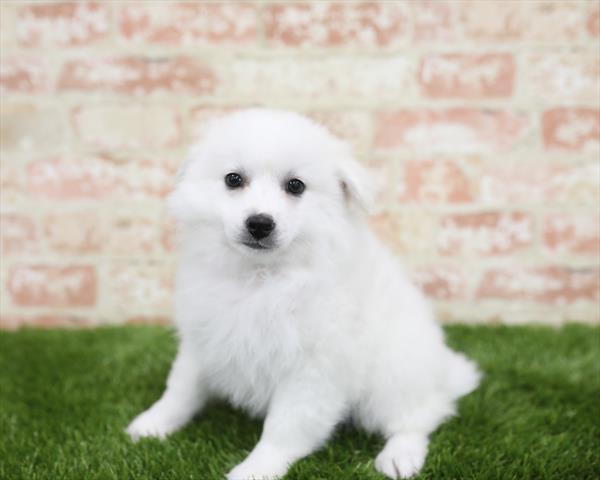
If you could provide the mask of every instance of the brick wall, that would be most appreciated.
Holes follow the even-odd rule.
[[[561,323],[567,321],[599,322],[600,68],[600,9],[598,1],[482,1],[442,1],[246,3],[100,2],[84,3],[2,2],[0,27],[2,108],[1,145],[1,322],[6,329],[20,325],[78,325],[169,320],[174,259],[173,232],[162,203],[187,145],[200,135],[207,119],[241,106],[265,105],[302,110],[352,143],[360,159],[384,174],[386,187],[380,197],[372,223],[392,249],[400,255],[433,300],[443,321]]]

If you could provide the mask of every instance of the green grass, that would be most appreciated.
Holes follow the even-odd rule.
[[[149,439],[133,445],[122,431],[130,419],[159,397],[176,347],[171,332],[157,327],[124,327],[82,331],[24,331],[0,334],[0,479],[120,479],[219,479],[248,453],[259,437],[261,424],[222,404],[209,407],[202,416],[163,443]],[[600,479],[600,329],[575,325],[558,330],[530,327],[453,327],[447,328],[449,342],[478,361],[486,376],[481,387],[460,402],[460,415],[444,424],[433,436],[428,457],[420,479]],[[384,478],[373,470],[373,459],[383,445],[380,439],[343,426],[324,449],[295,465],[286,479],[341,479],[372,480]]]

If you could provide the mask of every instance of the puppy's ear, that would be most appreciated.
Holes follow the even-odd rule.
[[[372,209],[378,188],[376,182],[370,170],[362,165],[350,155],[345,155],[338,163],[338,174],[340,187],[345,198],[349,206],[367,213]]]

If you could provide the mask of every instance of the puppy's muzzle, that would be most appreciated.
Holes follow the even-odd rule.
[[[258,214],[252,215],[245,220],[246,227],[250,235],[256,240],[260,240],[269,236],[275,229],[276,225],[273,219],[270,215],[264,214]]]

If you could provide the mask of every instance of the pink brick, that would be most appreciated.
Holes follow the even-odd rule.
[[[422,93],[427,97],[436,98],[499,98],[511,96],[514,87],[516,65],[512,54],[488,54],[442,54],[430,55],[424,58],[420,65],[419,78]]]
[[[100,253],[114,255],[127,255],[131,256],[155,254],[164,251],[162,226],[157,219],[128,213],[122,208],[115,212],[102,215],[97,211],[86,210],[47,215],[44,220],[44,232],[47,243],[52,252],[60,254],[95,254]]]
[[[558,108],[544,112],[542,119],[543,138],[544,144],[547,149],[577,152],[597,152],[600,148],[600,110],[588,108]]]
[[[77,135],[83,143],[97,148],[108,149],[128,148],[132,149],[173,147],[178,145],[182,137],[181,120],[175,108],[159,105],[146,106],[142,105],[121,106],[100,105],[76,108],[72,114],[72,123]]]
[[[384,210],[370,218],[370,224],[377,236],[396,253],[401,255],[413,253],[426,253],[432,251],[434,247],[436,217],[421,210],[417,211],[413,211],[393,212]]]
[[[506,204],[517,203],[540,204],[564,204],[591,205],[595,203],[600,195],[600,166],[596,162],[588,164],[572,165],[525,164],[501,166],[491,166],[484,169],[480,179],[480,201],[489,204]]]
[[[320,124],[324,126],[332,133],[346,142],[353,147],[355,152],[365,149],[368,142],[368,137],[370,128],[370,114],[358,111],[344,111],[327,112],[317,111],[306,112],[308,116]]]
[[[121,38],[128,42],[143,44],[165,44],[186,46],[208,44],[218,44],[248,45],[256,43],[257,6],[240,2],[207,3],[203,2],[139,2],[135,4],[129,4],[120,8],[118,18],[118,27]]]
[[[75,307],[94,306],[96,299],[96,274],[94,268],[90,266],[68,266],[64,267],[36,265],[24,265],[12,268],[9,273],[7,287],[13,302],[19,306],[36,307],[44,306],[55,307]]]
[[[595,256],[600,259],[600,221],[597,212],[588,214],[578,213],[574,214],[560,213],[556,213],[547,215],[544,220],[543,231],[543,239],[545,248],[549,251],[556,254],[562,254],[566,253],[575,254],[585,254]]]
[[[465,36],[474,40],[495,40],[555,42],[563,42],[579,38],[582,28],[582,13],[578,3],[570,0],[556,1],[494,1],[466,0],[459,4],[460,11],[459,15],[461,26]]]
[[[445,255],[477,254],[482,255],[492,255],[512,253],[531,246],[533,239],[533,222],[530,215],[520,212],[503,213],[493,212],[470,214],[459,214],[447,216],[441,220],[438,242],[439,251]]]
[[[199,95],[212,93],[215,87],[216,78],[210,67],[203,63],[191,58],[182,57],[171,59],[155,59],[136,57],[127,57],[116,59],[96,59],[74,60],[67,62],[62,69],[58,83],[58,88],[62,90],[68,90],[89,91],[102,90],[128,94],[142,95],[160,91]]]
[[[17,36],[22,46],[40,46],[44,45],[59,46],[74,46],[85,45],[106,37],[109,32],[110,12],[108,3],[92,2],[64,2],[51,4],[32,4],[25,6],[20,9],[17,26]]]
[[[57,199],[94,198],[103,198],[115,191],[117,184],[115,166],[104,158],[100,157],[90,157],[75,161],[59,158],[55,158],[47,160],[41,160],[30,163],[27,168],[28,188],[32,195]]]
[[[399,2],[373,2],[339,3],[306,2],[302,3],[280,3],[266,6],[264,14],[265,31],[267,40],[276,45],[283,45],[295,47],[308,46],[330,47],[349,46],[372,47],[383,47],[398,44],[403,40],[407,31],[407,12],[406,5]]]
[[[4,93],[46,93],[49,89],[49,82],[46,62],[42,60],[20,57],[3,59],[0,63],[0,91]]]
[[[171,308],[173,291],[173,270],[166,265],[155,263],[145,263],[141,264],[129,263],[123,263],[109,268],[109,276],[111,281],[108,287],[112,302],[119,307],[126,307],[128,312],[132,313],[140,309],[147,309],[166,310]]]
[[[105,249],[112,254],[119,255],[140,256],[161,253],[165,250],[163,225],[155,218],[149,218],[136,215],[129,213],[119,213],[111,216],[108,220],[107,242]]]
[[[465,277],[462,271],[454,267],[444,266],[432,266],[417,269],[412,273],[412,277],[415,282],[425,293],[430,298],[443,301],[462,300],[466,298],[467,292],[467,285]]]
[[[0,111],[0,122],[3,126],[0,130],[0,142],[3,151],[2,156],[4,161],[5,152],[22,152],[30,155],[39,153],[41,151],[55,151],[66,147],[69,130],[62,109],[58,106],[52,106],[44,102],[35,101],[31,99],[27,102],[6,101],[2,97],[2,107]]]
[[[296,103],[301,101],[308,105],[327,103],[339,108],[340,103],[387,104],[404,97],[414,82],[414,75],[408,57],[398,55],[356,55],[351,57],[339,55],[320,57],[314,56],[299,58],[288,56],[275,56],[271,58],[240,57],[220,66],[218,94],[227,97],[232,95],[248,104],[272,104],[275,98],[293,99]]]
[[[600,65],[596,54],[584,52],[562,53],[549,52],[549,53],[530,55],[525,62],[527,71],[526,78],[529,88],[530,94],[544,100],[550,98],[580,100],[590,100],[598,103],[600,96]]]
[[[469,202],[473,200],[473,190],[470,179],[458,163],[450,160],[411,160],[403,163],[404,175],[404,191],[400,198],[401,202],[407,201],[429,203],[458,203]]]
[[[57,314],[28,315],[18,314],[8,314],[0,316],[0,329],[5,330],[15,330],[22,327],[35,328],[75,328],[88,327],[92,326],[92,321],[88,318],[79,315],[63,314]]]
[[[172,189],[178,162],[168,158],[155,161],[143,158],[130,158],[124,159],[114,158],[108,155],[86,156],[79,159],[57,158],[34,161],[27,167],[28,179],[28,188],[31,195],[59,200],[84,199],[98,199],[110,197],[125,197],[130,200],[140,198],[155,197],[164,198]]]
[[[593,37],[600,37],[600,5],[596,2],[590,2],[589,4],[586,25],[587,30],[589,34]]]
[[[457,29],[458,24],[457,13],[458,2],[454,1],[430,0],[423,0],[418,2],[408,2],[411,8],[413,17],[413,40],[417,42],[432,41],[453,40],[458,37]]]
[[[22,198],[25,189],[22,172],[18,163],[11,163],[4,161],[0,157],[0,203],[12,201]]]
[[[529,130],[529,123],[525,114],[503,111],[484,111],[462,108],[456,108],[447,110],[405,110],[381,113],[377,116],[375,131],[375,146],[382,149],[404,149],[461,153],[501,152],[510,150],[523,140]]]
[[[53,253],[64,254],[84,254],[99,253],[104,249],[107,242],[107,236],[106,227],[103,225],[101,217],[97,210],[91,210],[87,211],[67,212],[54,213],[47,215],[44,219],[44,235],[48,246]]]
[[[2,256],[27,253],[39,253],[38,237],[34,220],[28,216],[20,214],[4,214],[0,216],[0,244]]]
[[[591,269],[573,269],[558,267],[539,267],[541,268],[501,269],[494,269],[485,273],[478,288],[477,295],[478,299],[519,300],[563,305],[577,302],[597,302],[600,298],[600,271]]]
[[[168,216],[164,217],[166,218],[161,219],[161,223],[159,227],[161,231],[161,242],[163,249],[167,252],[173,252],[176,250],[178,241],[178,228],[176,223],[174,219]]]

